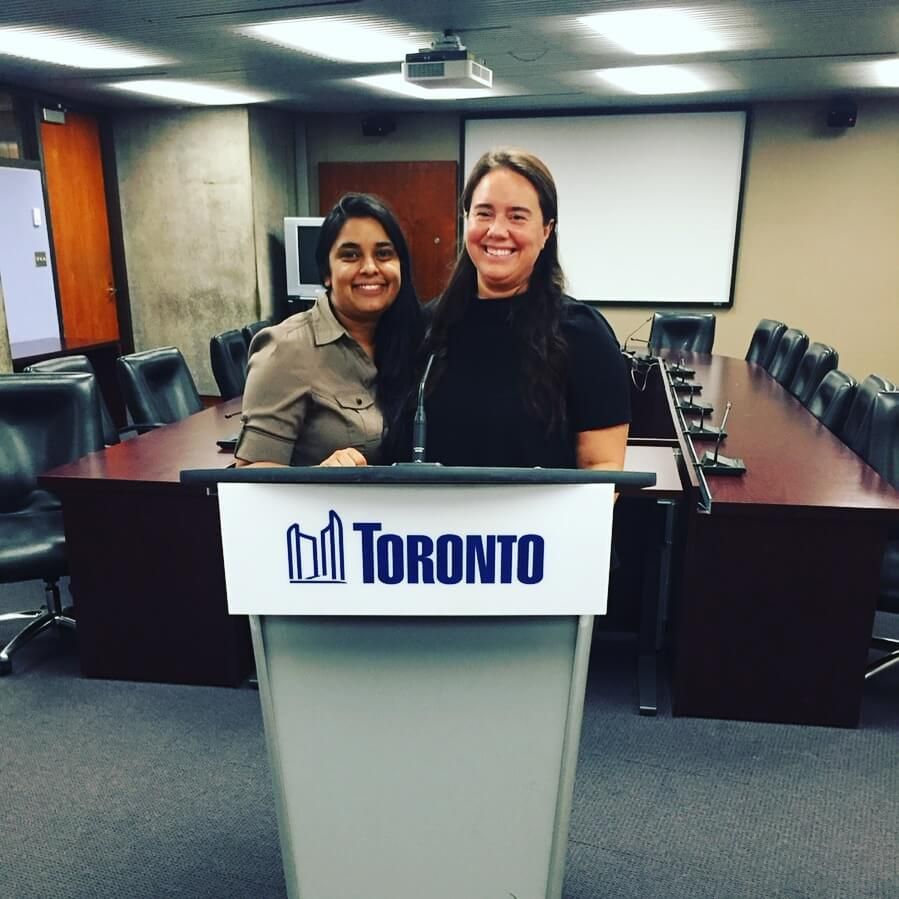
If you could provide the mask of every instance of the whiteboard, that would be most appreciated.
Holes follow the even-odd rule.
[[[502,146],[520,147],[540,157],[552,171],[559,195],[558,233],[561,260],[570,294],[581,300],[615,304],[687,304],[721,306],[731,305],[748,112],[743,110],[514,118],[469,118],[464,121],[463,171],[467,174],[485,150]]]

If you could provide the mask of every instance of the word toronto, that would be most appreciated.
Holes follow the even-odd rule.
[[[537,534],[513,535],[506,534],[486,535],[468,535],[446,534],[433,538],[427,535],[382,533],[382,524],[378,522],[356,522],[352,528],[361,534],[363,583],[392,584],[404,583],[441,584],[508,584],[512,583],[535,584],[543,580],[545,547],[544,539]]]

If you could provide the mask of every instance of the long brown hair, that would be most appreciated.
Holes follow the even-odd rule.
[[[566,418],[567,347],[560,324],[564,277],[558,258],[558,203],[555,183],[546,165],[534,155],[520,149],[502,148],[488,151],[475,164],[464,187],[461,199],[462,214],[468,215],[475,189],[484,176],[493,170],[504,168],[519,174],[530,182],[537,194],[544,223],[554,223],[546,242],[535,262],[529,281],[527,299],[512,304],[512,328],[524,360],[528,405],[537,418],[546,424],[547,432],[564,425]],[[427,338],[427,351],[439,354],[446,347],[450,329],[460,321],[470,300],[477,292],[477,271],[463,245],[445,290],[432,306],[432,316]],[[433,385],[439,378],[442,365],[439,361],[430,380]]]

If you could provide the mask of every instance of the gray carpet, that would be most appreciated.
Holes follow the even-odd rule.
[[[819,899],[895,899],[899,894],[896,845],[899,831],[899,671],[867,684],[862,728],[847,730],[672,718],[665,698],[658,718],[640,718],[635,711],[633,643],[604,641],[594,646],[570,836],[565,898],[749,899],[779,897]],[[79,677],[74,636],[48,634],[15,657],[13,676],[0,680],[0,786],[4,813],[0,818],[0,895],[6,899],[75,899],[101,897],[228,899],[235,896],[274,899],[285,895],[258,695],[255,691],[89,680]],[[0,587],[0,612],[40,603],[40,584]],[[0,639],[12,635],[13,626],[1,624]]]

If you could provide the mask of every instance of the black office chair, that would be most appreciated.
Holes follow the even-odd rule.
[[[203,408],[193,377],[180,351],[173,346],[126,355],[117,359],[117,368],[127,408],[135,425],[141,430],[148,430],[183,419]]]
[[[253,338],[259,331],[271,326],[273,323],[270,319],[265,319],[246,325],[242,330],[242,334],[248,350]]]
[[[746,361],[765,367],[770,363],[779,342],[786,329],[786,324],[775,320],[761,319],[754,332],[745,357]]]
[[[248,346],[241,332],[233,329],[211,337],[210,352],[212,371],[222,398],[226,400],[242,395],[246,381],[248,350]]]
[[[808,347],[809,339],[805,333],[797,329],[788,328],[782,335],[768,368],[768,373],[783,386],[789,385],[794,377],[800,361]]]
[[[801,359],[794,375],[788,386],[788,390],[804,405],[808,406],[809,400],[826,374],[837,367],[839,359],[838,354],[835,349],[822,343],[815,342],[810,344]]]
[[[806,408],[834,434],[839,435],[857,390],[857,383],[854,378],[838,369],[834,369],[826,374],[809,400]]]
[[[95,371],[90,360],[85,355],[70,355],[51,358],[35,363],[24,369],[27,373],[83,373],[95,376]],[[129,428],[117,429],[113,421],[98,384],[97,394],[99,405],[99,412],[105,445],[113,445],[120,442],[120,434],[133,429]]]
[[[879,393],[874,397],[864,428],[866,434],[861,455],[867,463],[894,487],[899,488],[899,391],[893,390]],[[877,608],[881,611],[899,615],[899,528],[895,528],[886,548],[881,568],[880,589]],[[867,679],[899,664],[899,639],[873,635],[870,648],[886,654],[867,666],[865,675]]]
[[[649,340],[650,347],[655,350],[668,348],[687,352],[711,354],[714,342],[716,318],[714,314],[666,313],[654,313]]]
[[[896,389],[894,384],[883,377],[876,374],[870,374],[858,387],[854,398],[839,434],[842,441],[857,454],[861,454],[867,439],[867,432],[866,427],[871,406],[877,394],[883,391],[891,391]]]
[[[42,609],[0,614],[0,622],[22,620],[30,622],[0,649],[0,675],[11,673],[11,654],[47,628],[59,625],[74,629],[75,622],[70,609],[62,607],[58,581],[67,572],[61,504],[51,493],[37,487],[38,474],[103,448],[104,442],[99,415],[98,387],[94,375],[69,373],[61,374],[24,373],[0,375],[0,583],[14,583],[43,578],[47,595],[46,604]]]

